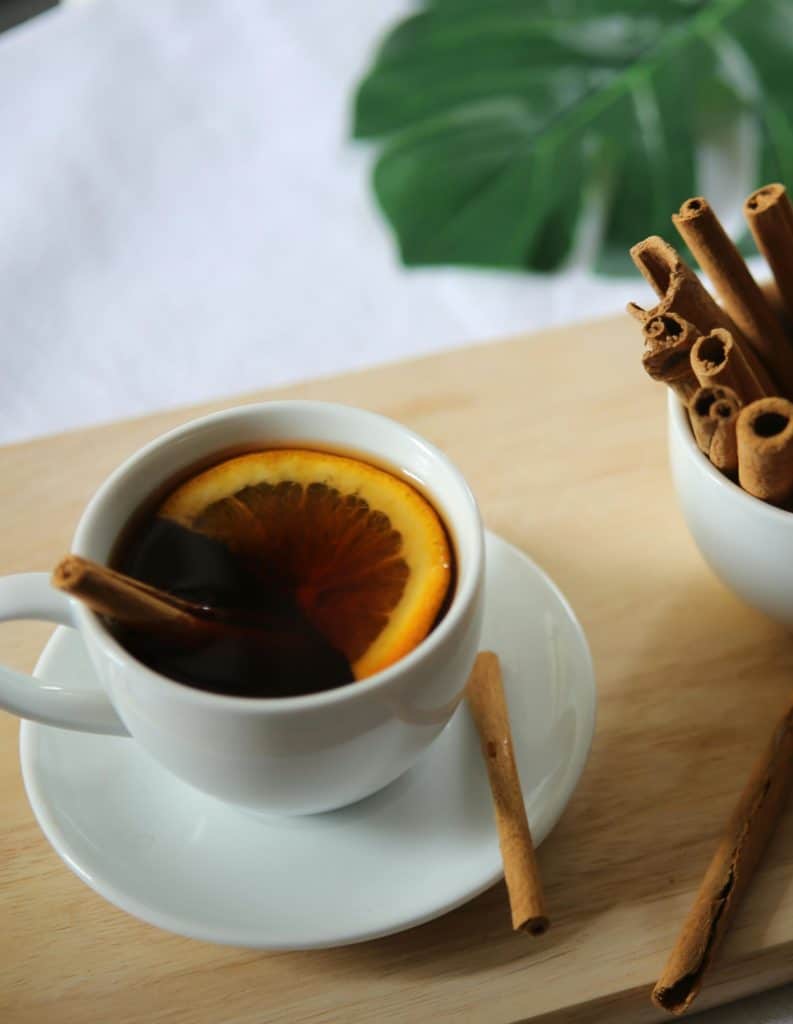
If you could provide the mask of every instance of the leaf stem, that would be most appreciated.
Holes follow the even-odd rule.
[[[694,14],[686,24],[672,30],[653,46],[642,52],[632,63],[622,70],[601,90],[592,92],[582,101],[560,114],[553,123],[547,126],[537,144],[539,149],[557,145],[559,139],[583,128],[588,123],[630,92],[641,88],[644,82],[652,77],[663,63],[686,46],[697,36],[707,39],[722,23],[725,19],[746,4],[748,0],[717,0]]]

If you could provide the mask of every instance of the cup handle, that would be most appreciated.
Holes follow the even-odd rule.
[[[64,728],[103,734],[129,735],[106,694],[100,689],[86,690],[68,689],[0,665],[0,708],[24,718]],[[25,573],[0,578],[0,621],[27,619],[48,621],[74,627],[75,622],[70,599],[50,585],[48,573]]]

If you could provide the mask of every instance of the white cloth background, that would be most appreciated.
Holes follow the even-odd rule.
[[[367,4],[354,0],[314,3],[172,0],[152,4],[104,0],[75,8],[58,9],[0,36],[0,306],[0,442],[356,367],[619,309],[628,298],[646,293],[640,280],[598,280],[579,270],[557,278],[440,269],[404,271],[369,191],[370,148],[348,139],[350,97],[377,36],[406,9],[405,0]]]
[[[580,268],[552,278],[453,270],[403,271],[369,192],[370,149],[348,142],[350,96],[378,35],[406,9],[405,0],[292,3],[287,0],[166,0],[156,3],[106,0],[56,10],[0,36],[0,442],[337,371],[617,310],[630,298],[649,297],[639,279],[597,280]],[[793,987],[702,1016],[703,1024],[779,1024],[793,1021]]]

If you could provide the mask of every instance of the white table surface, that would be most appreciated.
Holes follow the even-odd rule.
[[[578,265],[553,277],[441,269],[403,270],[369,191],[370,148],[348,141],[351,93],[378,36],[408,8],[406,0],[306,2],[283,0],[161,0],[105,0],[60,7],[0,36],[0,336],[0,443],[367,365],[618,310],[629,300],[650,298],[638,278],[596,279]],[[793,986],[696,1017],[705,1024],[792,1024]]]

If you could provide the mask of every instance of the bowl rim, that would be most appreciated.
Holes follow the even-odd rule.
[[[723,489],[736,501],[744,506],[749,514],[754,508],[755,513],[775,522],[793,524],[793,512],[772,505],[750,494],[715,467],[697,445],[690,424],[687,411],[679,398],[672,390],[668,388],[667,406],[671,430],[682,442],[689,456],[704,474],[710,478],[714,485]]]

